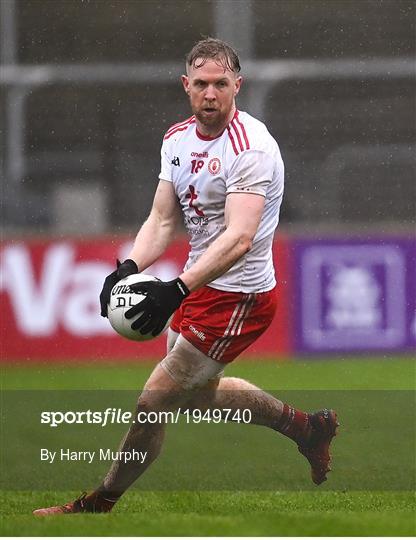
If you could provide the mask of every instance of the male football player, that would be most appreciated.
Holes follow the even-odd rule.
[[[297,410],[242,379],[222,376],[224,368],[263,333],[272,321],[276,304],[276,286],[272,257],[273,236],[278,223],[283,191],[284,169],[278,145],[263,123],[236,108],[235,99],[241,88],[240,64],[236,53],[228,44],[216,39],[209,38],[198,42],[188,54],[182,83],[193,113],[191,117],[170,127],[165,134],[161,151],[161,171],[150,215],[139,231],[128,259],[106,278],[100,298],[102,315],[106,317],[111,288],[123,277],[145,270],[159,258],[172,240],[179,223],[183,220],[190,237],[190,254],[183,273],[171,282],[142,282],[131,287],[136,291],[144,293],[147,298],[126,313],[127,319],[143,313],[131,326],[139,332],[157,335],[174,313],[168,334],[167,355],[155,368],[138,399],[137,411],[171,411],[183,407],[203,410],[216,409],[251,409],[253,423],[269,427],[292,439],[310,463],[312,479],[315,484],[322,484],[330,467],[329,447],[338,425],[336,413],[327,409],[311,414]],[[82,512],[109,512],[121,496],[159,455],[166,427],[162,424],[132,424],[120,447],[121,452],[136,449],[148,454],[144,463],[115,461],[98,489],[65,505],[36,510],[37,515]]]

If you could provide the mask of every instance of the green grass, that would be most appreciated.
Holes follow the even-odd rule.
[[[263,388],[298,390],[307,389],[353,390],[358,389],[398,390],[413,389],[415,384],[416,368],[415,359],[410,357],[394,357],[371,358],[362,357],[354,359],[295,361],[276,361],[271,359],[254,361],[237,361],[226,368],[226,375],[243,377]],[[104,363],[93,362],[84,364],[52,364],[0,365],[3,389],[140,389],[154,367],[155,362]]]
[[[144,493],[132,492],[124,498],[110,515],[79,515],[35,518],[30,515],[31,510],[36,506],[49,504],[53,501],[71,500],[75,493],[49,492],[45,493],[23,492],[5,493],[1,507],[5,508],[2,535],[63,536],[217,536],[388,536],[411,536],[415,534],[414,515],[412,510],[413,496],[409,493],[353,492],[349,493],[323,492],[318,493],[258,492],[208,492]]]
[[[416,534],[414,494],[411,489],[393,489],[395,480],[400,485],[412,484],[412,472],[402,464],[407,460],[410,467],[414,461],[414,446],[402,430],[409,429],[406,409],[412,406],[408,392],[394,392],[414,389],[415,359],[402,357],[387,359],[315,360],[308,362],[237,362],[228,368],[226,374],[246,378],[260,386],[305,402],[331,398],[336,402],[342,422],[342,430],[334,445],[334,470],[326,484],[318,488],[309,483],[306,464],[289,441],[259,427],[233,425],[207,428],[207,439],[204,430],[198,431],[196,440],[180,426],[169,426],[166,448],[160,459],[144,476],[149,478],[146,491],[130,490],[110,515],[82,515],[36,518],[30,514],[33,508],[70,501],[86,486],[47,490],[11,490],[7,482],[2,493],[1,535],[18,536],[313,536],[410,536]],[[117,364],[61,365],[2,366],[2,390],[83,390],[140,389],[154,364]],[[211,490],[210,462],[199,449],[198,444],[204,449],[207,440],[214,443],[222,462],[249,456],[251,461],[247,468],[243,459],[237,472],[242,485],[252,483],[258,473],[259,482],[269,482],[267,490],[236,490]],[[17,437],[33,438],[34,444],[38,444],[36,427],[29,420],[28,402],[24,399],[16,405],[16,414],[27,422],[20,428],[17,420],[15,432],[3,432],[3,444],[16,455],[15,463],[2,459],[2,477],[15,474],[15,469],[25,478],[33,476],[35,483],[44,481],[40,469],[18,460],[21,450]],[[152,481],[171,473],[170,480],[188,475],[198,485],[187,489],[151,491]],[[387,428],[366,432],[368,422],[377,420]],[[368,404],[369,415],[360,427],[362,400]],[[383,431],[394,435],[397,429],[400,437],[383,438]],[[389,491],[371,488],[378,483],[389,487]],[[358,471],[362,487],[352,478]],[[355,458],[364,454],[364,461],[358,462]],[[115,445],[117,441],[109,439],[108,444]],[[188,444],[184,444],[183,437],[189,437]],[[396,419],[404,422],[395,426]],[[303,392],[312,389],[322,392]],[[26,396],[18,391],[15,396]]]

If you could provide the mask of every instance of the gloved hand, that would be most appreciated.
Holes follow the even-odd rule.
[[[130,319],[139,313],[143,312],[141,316],[131,324],[132,329],[139,330],[142,335],[150,333],[154,336],[158,335],[164,328],[170,317],[183,301],[190,293],[188,289],[179,277],[178,278],[169,282],[155,281],[142,282],[130,285],[130,287],[134,292],[146,295],[146,298],[128,310],[125,314],[126,318]]]
[[[138,268],[136,263],[132,259],[128,259],[121,263],[117,259],[117,268],[110,274],[106,278],[102,290],[100,294],[101,316],[106,318],[108,315],[107,311],[110,300],[111,291],[115,284],[122,279],[132,274],[138,273]]]

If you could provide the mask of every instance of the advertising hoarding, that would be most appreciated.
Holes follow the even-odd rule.
[[[403,238],[376,238],[368,240],[350,239],[296,240],[294,246],[294,268],[296,288],[295,331],[295,350],[304,353],[390,351],[414,350],[416,343],[416,240]]]
[[[14,240],[1,244],[0,281],[0,293],[2,309],[1,327],[2,361],[61,360],[97,360],[126,359],[139,360],[164,356],[166,344],[165,336],[146,342],[139,343],[126,340],[115,333],[108,321],[100,316],[98,298],[104,279],[114,268],[116,259],[125,260],[131,247],[131,241],[124,238],[99,237],[86,240],[70,239],[61,240],[55,239],[34,241]],[[279,289],[279,306],[278,313],[268,331],[247,351],[247,355],[288,355],[291,343],[291,328],[288,307],[289,283],[287,277],[287,247],[283,238],[275,247],[275,257],[279,259],[279,273],[282,285]],[[173,279],[181,273],[188,251],[188,242],[184,239],[179,239],[171,245],[164,255],[146,272],[165,280]]]

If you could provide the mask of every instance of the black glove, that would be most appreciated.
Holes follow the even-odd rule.
[[[102,290],[100,294],[101,314],[102,317],[107,317],[108,315],[107,311],[110,300],[111,291],[118,281],[132,274],[138,273],[138,268],[136,263],[132,259],[128,259],[121,263],[117,259],[117,269],[107,276],[104,282]]]
[[[139,313],[144,312],[137,320],[132,323],[131,328],[135,330],[139,330],[142,335],[150,333],[154,336],[158,335],[164,328],[170,317],[183,301],[190,293],[188,289],[181,279],[179,278],[168,282],[156,281],[140,282],[129,286],[134,292],[146,295],[146,298],[128,310],[125,314],[126,318],[130,319]]]

